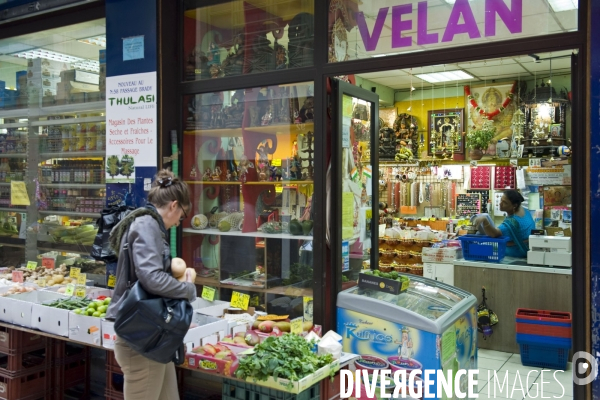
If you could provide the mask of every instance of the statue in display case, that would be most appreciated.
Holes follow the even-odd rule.
[[[245,48],[245,36],[242,32],[235,35],[233,40],[233,44],[226,59],[223,62],[222,67],[225,76],[241,75],[243,71],[244,58]]]
[[[312,66],[314,61],[314,19],[313,15],[306,13],[300,13],[293,18],[289,24],[288,33],[289,44],[288,49],[289,64],[290,68]]]

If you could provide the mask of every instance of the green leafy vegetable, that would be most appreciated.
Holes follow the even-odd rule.
[[[244,379],[252,377],[260,381],[265,381],[270,377],[287,379],[295,382],[313,373],[319,369],[333,362],[332,354],[318,356],[311,351],[314,344],[295,334],[285,334],[279,337],[270,336],[254,348],[254,354],[241,359],[236,374],[237,378]]]

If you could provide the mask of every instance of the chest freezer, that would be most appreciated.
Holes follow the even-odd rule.
[[[367,370],[371,372],[377,369],[406,370],[407,374],[414,370],[432,369],[445,371],[452,370],[454,375],[459,370],[477,369],[477,319],[476,314],[477,298],[472,294],[441,282],[417,276],[410,276],[410,284],[407,291],[396,295],[373,290],[353,287],[339,293],[337,299],[337,331],[342,337],[343,351],[361,355],[355,362],[353,368]],[[464,375],[461,380],[461,388],[467,389],[467,379]],[[435,385],[431,390],[438,390]]]

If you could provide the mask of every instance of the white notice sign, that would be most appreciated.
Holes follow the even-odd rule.
[[[157,126],[156,72],[145,73],[111,77],[106,77],[106,123],[107,127],[106,138],[106,183],[120,183],[135,182],[135,168],[141,166],[156,166]]]

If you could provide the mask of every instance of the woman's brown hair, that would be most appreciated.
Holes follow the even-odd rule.
[[[182,181],[169,170],[163,169],[158,172],[153,183],[148,195],[148,201],[158,208],[162,207],[175,200],[185,209],[190,208],[191,204],[190,194],[188,186],[184,181]]]

